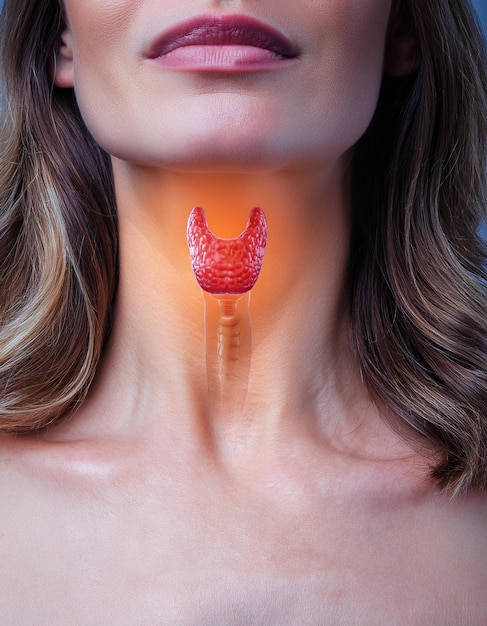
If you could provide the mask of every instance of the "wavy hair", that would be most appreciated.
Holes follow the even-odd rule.
[[[356,148],[354,168],[354,211],[351,274],[353,317],[353,341],[364,380],[376,402],[425,437],[438,452],[432,474],[440,485],[456,492],[472,486],[487,488],[487,284],[485,243],[479,232],[486,220],[487,110],[487,59],[483,37],[469,1],[403,0],[403,10],[408,11],[420,61],[417,73],[409,79],[385,78],[373,123]]]
[[[406,79],[385,78],[374,119],[355,150],[352,186],[354,214],[349,279],[352,314],[351,335],[363,378],[373,398],[396,423],[405,423],[421,434],[438,450],[431,471],[440,486],[455,492],[470,487],[487,488],[487,295],[486,252],[478,230],[485,217],[487,134],[487,63],[483,40],[469,0],[400,0],[401,9],[408,12],[420,59],[418,72]],[[3,101],[0,153],[0,430],[19,433],[35,432],[58,419],[83,400],[92,382],[110,327],[117,280],[117,224],[110,159],[95,143],[81,119],[72,90],[57,89],[51,82],[52,68],[64,20],[59,0],[6,0],[1,25]]]
[[[63,20],[62,12],[57,0],[6,0],[1,22],[2,95],[2,122],[0,134],[0,430],[27,433],[45,426],[72,408],[83,399],[95,373],[109,325],[117,273],[117,234],[113,185],[109,158],[97,146],[82,122],[72,90],[61,90],[52,86],[51,74]]]

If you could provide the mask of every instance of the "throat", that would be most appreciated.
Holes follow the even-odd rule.
[[[181,415],[237,420],[280,420],[304,412],[315,414],[326,398],[341,393],[337,380],[356,378],[346,341],[346,301],[343,288],[348,258],[349,225],[348,170],[343,163],[332,172],[279,172],[238,175],[186,174],[133,166],[115,160],[114,168],[119,214],[120,244],[120,279],[113,334],[94,388],[109,398],[108,389],[118,389],[120,413],[128,417],[150,415],[157,419],[183,419]],[[244,228],[251,209],[256,206],[264,208],[268,227],[267,243],[259,277],[252,269],[244,293],[207,294],[196,281],[186,241],[187,218],[194,206],[204,207],[209,228],[216,238],[235,240],[259,232]]]

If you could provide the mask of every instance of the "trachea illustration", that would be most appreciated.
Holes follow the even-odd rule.
[[[194,274],[205,296],[205,321],[208,377],[210,396],[210,401],[218,397],[220,409],[229,412],[237,410],[245,398],[251,357],[251,326],[249,308],[251,290],[258,278],[262,265],[267,239],[267,224],[264,212],[259,208],[252,209],[245,229],[237,238],[225,239],[216,237],[209,229],[203,209],[195,206],[189,217],[187,227],[187,238]]]

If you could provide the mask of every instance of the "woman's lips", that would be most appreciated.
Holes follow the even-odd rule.
[[[298,56],[299,50],[289,39],[280,32],[264,23],[247,16],[229,16],[201,16],[178,24],[162,33],[150,46],[147,57],[170,69],[185,71],[217,71],[228,72],[263,71],[274,68]]]

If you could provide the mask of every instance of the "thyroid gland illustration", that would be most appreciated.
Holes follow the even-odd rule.
[[[215,407],[215,401],[220,410],[229,413],[240,409],[246,395],[251,356],[252,339],[250,313],[250,293],[260,274],[267,241],[267,221],[262,208],[252,208],[245,230],[235,238],[227,239],[217,237],[209,228],[203,208],[195,207],[190,214],[187,225],[187,239],[194,275],[205,296],[205,323],[208,379],[210,401]]]

